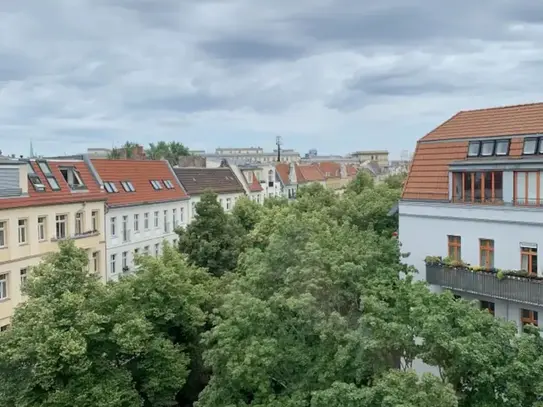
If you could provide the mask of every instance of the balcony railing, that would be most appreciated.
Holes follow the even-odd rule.
[[[454,197],[450,198],[448,192],[419,192],[415,193],[407,192],[402,199],[408,201],[427,200],[438,201],[446,203],[452,203],[474,205],[491,205],[525,207],[543,207],[543,198],[538,199],[524,198],[517,198],[510,200],[505,200],[502,198],[495,197],[493,198],[489,197],[485,198],[458,198]]]
[[[97,236],[100,234],[99,231],[95,230],[90,230],[88,231],[62,236],[55,236],[57,235],[52,236],[51,241],[53,242],[65,240],[72,240],[81,239],[89,237]]]
[[[535,306],[543,306],[543,280],[534,278],[509,275],[503,275],[499,279],[497,273],[480,271],[478,272],[470,270],[466,268],[454,268],[443,265],[436,265],[426,264],[426,278],[428,283],[459,292],[463,292]]]

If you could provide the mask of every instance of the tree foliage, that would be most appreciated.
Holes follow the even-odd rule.
[[[185,230],[180,230],[178,251],[166,245],[161,257],[142,256],[138,273],[113,284],[103,285],[85,271],[87,254],[68,243],[35,270],[25,288],[29,300],[16,310],[12,329],[0,334],[0,397],[6,405],[18,407],[96,406],[101,407],[147,406],[254,407],[538,407],[543,393],[543,340],[536,328],[527,327],[527,333],[518,335],[516,326],[479,309],[478,305],[454,298],[451,293],[435,294],[416,275],[391,232],[397,230],[397,217],[388,214],[399,197],[400,187],[392,182],[374,185],[360,174],[340,196],[316,184],[300,189],[297,200],[291,203],[276,200],[263,206],[241,198],[231,213],[225,213],[214,194],[205,194],[197,205],[197,216]],[[435,367],[435,374],[418,374],[412,369],[422,362]]]
[[[180,156],[189,156],[190,153],[187,147],[180,142],[172,141],[170,142],[160,141],[157,143],[150,143],[149,147],[146,151],[147,156],[151,159],[156,160],[164,159],[169,161],[169,163],[173,166],[178,164],[178,160]]]

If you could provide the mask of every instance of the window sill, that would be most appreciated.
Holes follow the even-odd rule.
[[[11,300],[11,298],[9,297],[4,298],[0,299],[0,303],[3,303]]]
[[[39,238],[38,243],[43,243],[47,242],[47,239],[40,239]]]
[[[21,247],[27,246],[30,244],[27,242],[23,242],[25,243],[18,243],[18,246]]]
[[[67,240],[77,240],[86,238],[91,237],[97,236],[101,233],[97,231],[94,231],[90,232],[77,235],[73,235],[68,237],[62,237],[60,238],[56,237],[51,239],[52,242],[55,242]]]

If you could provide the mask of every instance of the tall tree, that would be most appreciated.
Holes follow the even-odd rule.
[[[217,198],[216,194],[208,192],[201,196],[201,200],[196,205],[196,218],[184,229],[177,230],[179,237],[179,251],[187,255],[190,263],[207,269],[211,274],[218,276],[235,269],[244,240],[245,232],[241,225],[230,215],[225,213]]]
[[[172,166],[177,165],[180,156],[186,156],[190,155],[188,148],[179,142],[174,141],[170,142],[160,141],[157,143],[150,143],[149,148],[145,151],[148,157],[154,160],[164,159],[169,161]]]
[[[346,188],[346,192],[352,192],[350,193],[360,194],[364,190],[368,188],[372,188],[374,185],[374,180],[372,176],[367,170],[359,170],[355,178],[347,184]]]

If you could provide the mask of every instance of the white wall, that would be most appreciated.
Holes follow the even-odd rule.
[[[162,203],[116,208],[110,208],[106,216],[106,231],[107,253],[106,260],[107,280],[116,280],[123,272],[123,252],[127,252],[127,266],[131,272],[134,268],[134,250],[138,249],[140,254],[144,254],[144,248],[149,245],[149,253],[154,255],[156,245],[161,245],[164,240],[173,243],[177,238],[173,221],[173,209],[175,209],[178,226],[185,226],[189,221],[190,212],[189,199]],[[123,243],[123,215],[128,217],[129,240]],[[112,237],[111,220],[114,216],[116,220],[116,234]],[[139,232],[135,231],[134,218],[135,214],[139,215]],[[111,255],[116,254],[115,273],[112,272]],[[167,213],[166,220],[170,230],[165,233],[164,216],[165,209]],[[145,228],[145,213],[149,213],[149,229]],[[155,226],[154,212],[158,212],[158,227]],[[181,219],[181,212],[184,214]]]
[[[232,210],[234,206],[236,201],[241,197],[246,195],[243,193],[230,193],[228,194],[218,194],[217,198],[219,202],[221,202],[224,210],[228,212]],[[198,202],[200,202],[200,196],[191,195],[190,202],[190,208],[189,212],[190,216],[189,221],[193,219],[196,214],[195,207]],[[227,209],[227,201],[229,198],[231,204],[230,209]]]

